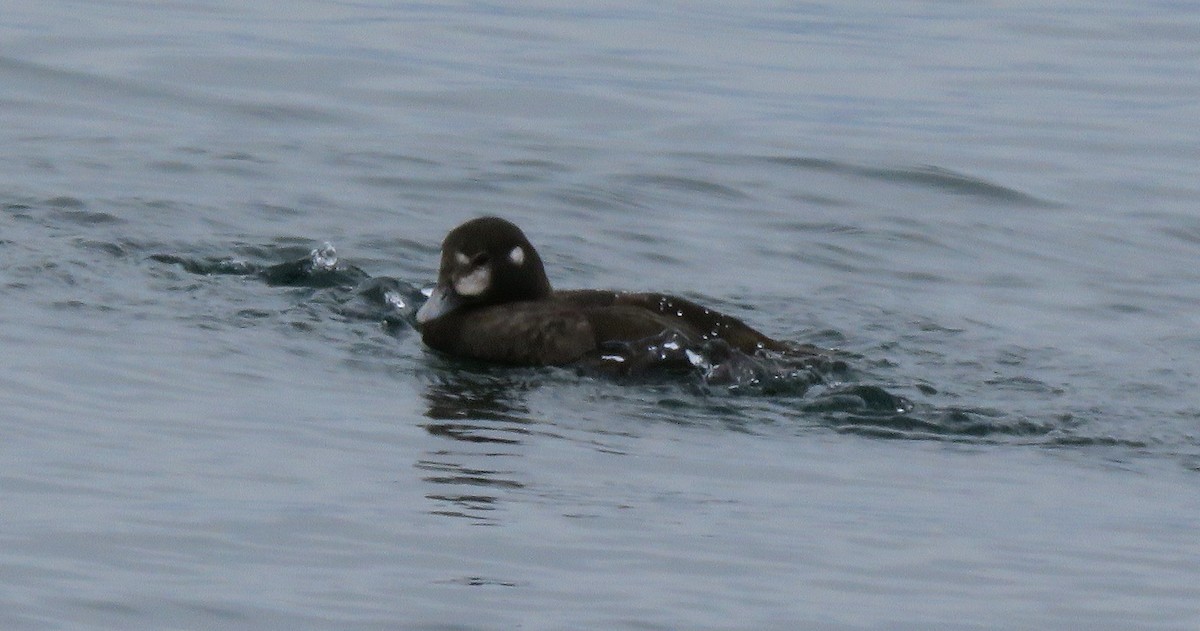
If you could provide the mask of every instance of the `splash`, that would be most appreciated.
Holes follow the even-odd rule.
[[[729,394],[766,395],[804,395],[812,386],[836,383],[847,370],[846,363],[830,354],[802,347],[782,352],[762,350],[749,354],[732,347],[720,338],[709,338],[696,343],[675,331],[666,331],[661,334],[632,342],[617,341],[605,343],[596,356],[580,363],[585,370],[598,372],[625,381],[653,381],[681,379],[709,393],[724,392]]]
[[[325,242],[322,247],[311,250],[309,261],[310,269],[314,271],[331,271],[337,269],[338,259],[335,248],[329,242]]]

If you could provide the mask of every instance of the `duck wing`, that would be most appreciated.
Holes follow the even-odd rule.
[[[422,339],[430,347],[452,355],[493,362],[521,365],[559,365],[571,363],[596,349],[596,335],[588,319],[581,310],[568,304],[557,304],[547,301],[522,301],[456,311],[426,323],[422,329]]]
[[[681,297],[653,292],[628,293],[597,290],[573,290],[556,292],[553,298],[582,308],[587,312],[600,341],[639,339],[662,333],[665,329],[674,329],[695,342],[710,339],[720,339],[737,349],[749,354],[761,349],[784,352],[795,349],[791,346],[768,337],[740,320]]]

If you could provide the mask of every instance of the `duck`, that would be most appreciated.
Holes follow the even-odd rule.
[[[718,343],[750,356],[766,351],[795,351],[798,347],[768,337],[739,319],[671,294],[588,289],[554,290],[549,280],[541,257],[520,228],[504,218],[490,216],[471,219],[451,230],[442,243],[437,281],[428,299],[414,315],[424,345],[446,355],[485,362],[523,366],[559,366],[597,359],[615,347],[637,346],[641,341],[656,340],[677,347]]]

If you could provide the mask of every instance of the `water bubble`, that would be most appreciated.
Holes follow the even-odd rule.
[[[383,298],[385,303],[394,309],[398,310],[402,310],[407,306],[404,300],[401,293],[391,290],[385,292]]]
[[[250,263],[242,259],[234,258],[230,258],[217,262],[213,267],[213,271],[217,273],[230,274],[251,274],[254,268]]]
[[[334,248],[329,242],[325,242],[321,248],[314,249],[310,254],[310,262],[311,268],[315,271],[333,271],[336,267],[338,261],[336,252]]]

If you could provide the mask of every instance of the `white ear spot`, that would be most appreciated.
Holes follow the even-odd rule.
[[[519,266],[522,265],[525,259],[525,253],[522,247],[516,245],[510,252],[508,256],[509,260],[514,264]]]
[[[455,253],[455,259],[457,263],[464,266],[470,264],[470,259],[467,255],[460,251]]]

